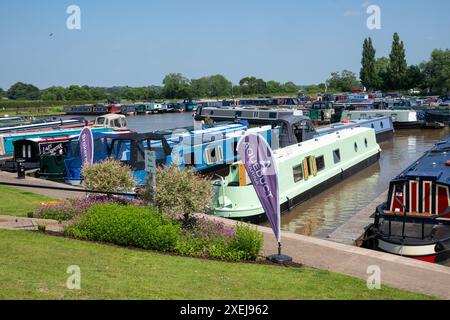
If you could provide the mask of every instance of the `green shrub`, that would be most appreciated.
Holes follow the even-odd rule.
[[[230,246],[231,251],[239,252],[242,260],[255,260],[259,254],[260,251],[263,245],[263,235],[257,230],[249,225],[245,224],[237,224],[235,232],[235,236],[231,239]]]
[[[199,176],[191,169],[181,169],[175,166],[171,166],[167,168],[157,170],[156,197],[157,204],[160,209],[171,216],[183,215],[186,221],[192,213],[202,213],[208,211],[211,205],[213,191],[212,186],[210,181]]]
[[[146,249],[153,249],[163,251],[173,251],[177,244],[181,232],[180,225],[168,219],[158,212],[153,209],[142,207],[124,206],[114,204],[110,205],[96,205],[90,208],[85,216],[65,229],[65,234],[77,238],[95,241],[110,242],[118,245],[139,247]]]
[[[112,159],[107,159],[107,160],[97,163],[89,165],[83,167],[82,174],[87,188],[91,190],[111,192],[128,192],[134,188],[136,184],[129,167],[124,165],[119,161]]]

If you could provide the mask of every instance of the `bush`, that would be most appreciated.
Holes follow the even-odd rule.
[[[163,251],[174,251],[180,236],[181,230],[180,225],[168,219],[155,210],[143,207],[123,206],[115,204],[111,205],[96,205],[90,208],[85,216],[65,229],[66,235],[82,239],[96,241],[108,242],[124,246],[132,246],[147,249],[153,249]]]
[[[107,160],[97,163],[89,165],[83,167],[82,174],[87,188],[91,190],[110,192],[128,192],[134,188],[136,184],[131,172],[130,168],[124,165],[119,161],[111,159],[107,159]]]
[[[156,201],[159,208],[166,213],[170,215],[175,216],[182,214],[187,221],[192,213],[202,213],[208,211],[211,206],[211,202],[213,191],[210,180],[205,179],[195,174],[192,169],[181,169],[175,166],[171,166],[167,168],[157,170],[157,181],[155,190],[156,194]]]
[[[238,224],[235,231],[235,236],[231,240],[229,247],[231,251],[239,252],[241,259],[246,260],[255,260],[259,254],[260,251],[263,245],[263,235],[257,230],[249,225],[243,224]]]

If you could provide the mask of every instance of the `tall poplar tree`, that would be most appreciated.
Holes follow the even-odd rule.
[[[405,50],[403,41],[400,41],[399,33],[394,33],[392,47],[391,52],[389,57],[390,59],[388,70],[388,77],[389,85],[390,89],[396,90],[403,89],[407,86],[407,66]]]
[[[375,59],[376,51],[373,46],[372,39],[369,37],[364,40],[362,56],[361,64],[362,66],[360,71],[360,75],[361,83],[368,89],[375,89],[377,86],[377,84],[376,57]]]

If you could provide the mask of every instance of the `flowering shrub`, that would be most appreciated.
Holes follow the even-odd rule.
[[[119,161],[112,159],[107,159],[104,161],[89,165],[83,167],[82,173],[87,189],[99,191],[114,192],[128,192],[136,186],[136,182],[133,177],[130,168],[124,165]]]
[[[91,195],[81,199],[69,199],[63,202],[51,203],[45,203],[38,207],[33,214],[33,218],[50,219],[61,221],[65,221],[73,219],[77,219],[81,216],[87,213],[87,210],[94,205],[99,204],[111,204],[115,203],[125,205],[141,205],[142,201],[119,197],[108,197],[103,195],[99,196],[100,195],[94,196]]]
[[[156,201],[159,208],[165,213],[173,216],[182,215],[187,221],[192,213],[202,213],[208,211],[211,205],[213,191],[212,186],[210,181],[199,176],[191,169],[181,169],[175,166],[171,166],[163,169],[159,168],[157,171],[157,181],[155,190],[156,194]]]
[[[183,230],[182,236],[177,245],[176,250],[178,254],[199,257],[206,257],[224,260],[231,260],[235,261],[242,260],[255,260],[258,256],[263,244],[263,239],[262,234],[248,225],[242,224],[238,224],[236,228],[227,227],[225,224],[204,219],[191,219],[190,224],[184,224],[185,228]]]

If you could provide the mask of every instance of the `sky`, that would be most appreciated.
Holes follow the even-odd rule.
[[[65,86],[74,85],[107,86],[122,85],[137,86],[160,85],[167,73],[181,73],[190,79],[213,74],[222,74],[235,83],[247,75],[282,82],[292,81],[300,85],[324,82],[332,72],[347,69],[359,73],[362,45],[364,37],[372,37],[378,56],[389,55],[393,32],[397,32],[405,43],[408,64],[416,64],[428,59],[433,48],[450,48],[450,1],[446,0],[314,0],[227,0],[127,0],[0,0],[0,88],[7,89],[16,82],[20,81],[33,84],[41,88],[57,85]],[[378,5],[381,11],[381,30],[369,30],[366,23],[369,16],[366,11],[368,5]],[[77,5],[81,12],[81,30],[69,30],[65,24],[70,15],[66,11],[70,5]]]

